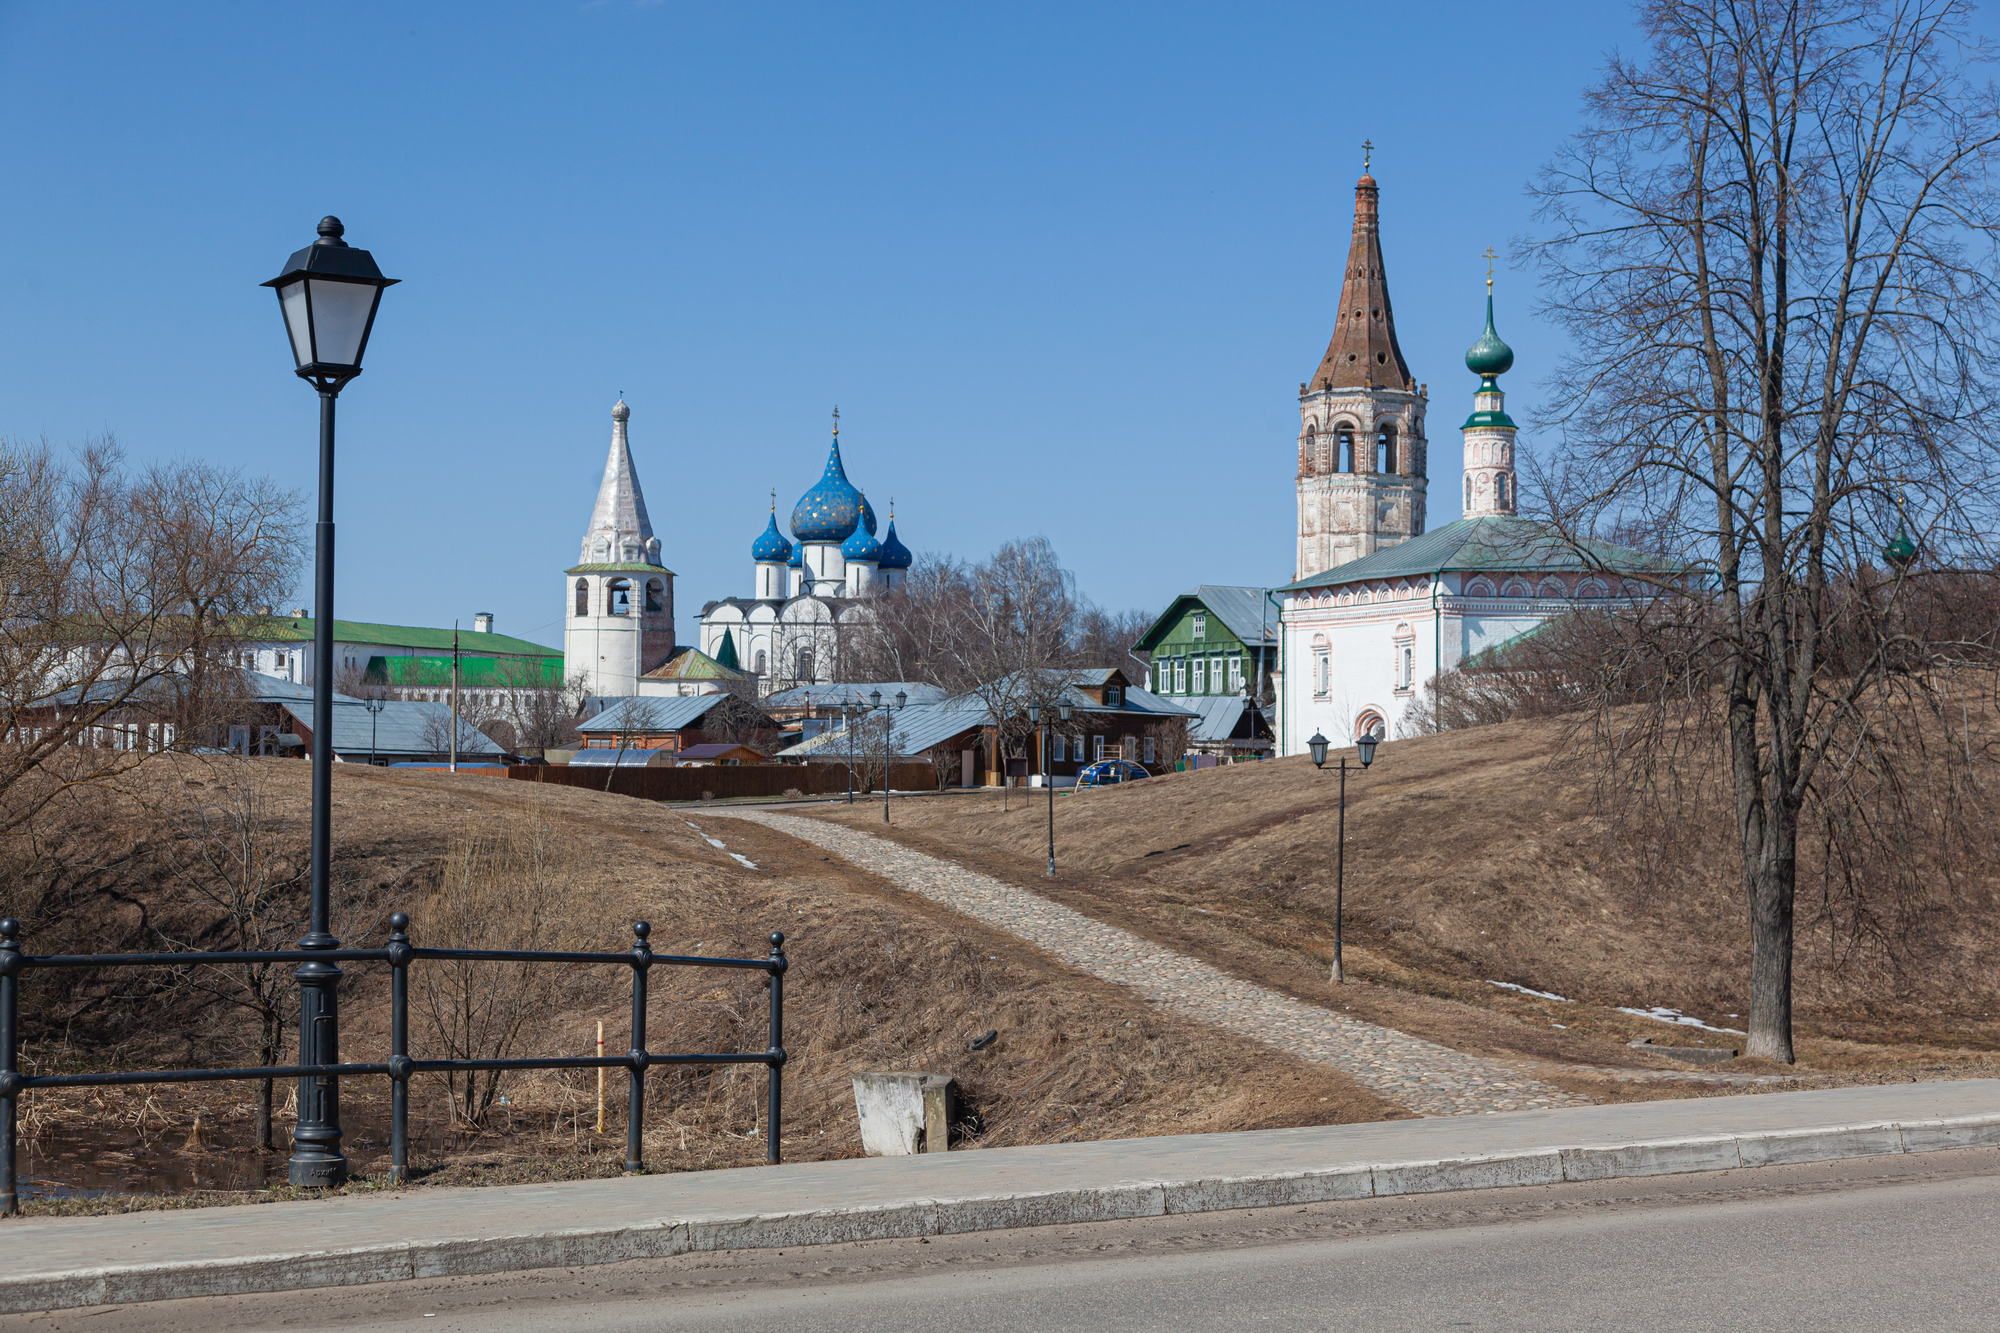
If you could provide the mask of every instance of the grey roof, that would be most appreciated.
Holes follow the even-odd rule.
[[[1679,572],[1671,561],[1614,544],[1590,539],[1572,541],[1547,524],[1515,515],[1488,515],[1462,519],[1285,586],[1280,592],[1338,586],[1358,581],[1453,572],[1535,572],[1602,571],[1653,574]]]
[[[1243,722],[1246,711],[1252,708],[1250,702],[1238,694],[1190,697],[1182,701],[1197,715],[1190,729],[1191,740],[1198,743],[1219,743],[1232,739]]]
[[[733,696],[718,693],[688,696],[604,696],[595,700],[603,709],[578,725],[577,731],[584,734],[628,731],[645,732],[676,731],[695,725],[712,709]]]
[[[1190,712],[1159,695],[1128,682],[1124,688],[1124,703],[1120,707],[1099,703],[1081,691],[1085,688],[1102,688],[1115,672],[1115,668],[1085,668],[1073,669],[1047,668],[1042,670],[1043,689],[1030,692],[1025,682],[1016,684],[1022,673],[1013,673],[994,682],[990,695],[1004,702],[1018,699],[1024,706],[1034,694],[1045,694],[1059,684],[1063,686],[1060,700],[1078,711],[1117,714],[1156,714],[1162,716],[1191,716]]]
[[[888,746],[895,757],[915,757],[967,731],[987,725],[990,714],[984,703],[974,697],[968,696],[891,709],[893,723]],[[868,752],[880,754],[882,743],[878,712],[861,719],[851,740],[845,726],[835,727],[782,751],[779,757],[798,759],[841,759],[849,755],[851,748],[868,747]]]
[[[900,690],[907,696],[907,706],[940,702],[948,697],[948,691],[936,685],[922,682],[894,681],[890,682],[827,683],[795,686],[772,693],[761,702],[768,708],[795,708],[819,706],[839,706],[850,703],[864,707],[870,706],[870,692],[879,690],[885,701],[892,700]]]
[[[358,700],[341,697],[334,704],[331,749],[337,754],[444,754],[449,748],[451,708],[446,702],[385,700],[375,716]],[[501,747],[461,718],[459,729],[461,755],[502,755]],[[310,703],[283,702],[280,707],[302,726],[311,727]]]
[[[83,686],[72,687],[36,702],[42,705],[72,707],[86,703],[107,703],[128,700],[133,703],[152,702],[165,699],[186,680],[186,672],[169,669],[131,688],[128,675],[104,677]],[[218,666],[211,668],[213,688],[225,699],[262,703],[310,703],[313,696],[312,687],[256,671],[236,667]],[[335,692],[333,698],[338,703],[359,703],[354,697]]]
[[[1178,595],[1140,638],[1137,646],[1143,647],[1169,626],[1169,622],[1177,619],[1182,604],[1189,601],[1198,602],[1247,646],[1254,649],[1275,647],[1281,611],[1268,588],[1254,586],[1203,584],[1192,591]]]

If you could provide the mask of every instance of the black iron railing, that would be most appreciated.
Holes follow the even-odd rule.
[[[323,950],[218,951],[36,956],[22,952],[19,922],[0,919],[0,1216],[17,1214],[18,1101],[30,1089],[276,1079],[381,1076],[391,1080],[390,1183],[408,1181],[408,1089],[413,1075],[432,1072],[621,1069],[627,1070],[626,1171],[642,1171],[645,1078],[653,1065],[764,1065],[767,1070],[766,1158],[773,1165],[781,1160],[783,978],[788,966],[781,932],[770,935],[771,954],[762,959],[655,954],[649,946],[650,925],[634,922],[632,947],[626,952],[428,948],[410,943],[408,915],[397,913],[390,917],[391,933],[385,947]],[[21,996],[25,974],[40,969],[84,969],[321,962],[383,963],[391,968],[391,1046],[387,1061],[27,1075],[18,1063]],[[477,1059],[418,1059],[408,1053],[408,981],[411,964],[425,960],[626,966],[631,971],[631,1049],[620,1055]],[[693,1053],[650,1052],[646,1047],[647,979],[652,966],[753,970],[767,973],[768,1046],[760,1051]]]

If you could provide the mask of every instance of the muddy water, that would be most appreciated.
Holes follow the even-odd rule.
[[[22,1143],[20,1166],[25,1198],[184,1193],[190,1191],[250,1191],[285,1182],[290,1127],[281,1125],[274,1137],[279,1149],[268,1154],[231,1142],[188,1143],[185,1128],[145,1137],[126,1129],[60,1125],[47,1127]],[[355,1175],[373,1175],[387,1170],[387,1136],[349,1127],[344,1146]],[[444,1143],[412,1143],[412,1157],[436,1152]],[[244,1126],[243,1139],[251,1137]]]

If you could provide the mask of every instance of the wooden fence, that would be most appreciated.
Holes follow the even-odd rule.
[[[675,801],[845,793],[848,788],[848,770],[844,764],[817,763],[800,765],[779,764],[688,767],[573,768],[562,765],[521,765],[507,769],[508,778],[580,787],[648,800]],[[937,773],[929,763],[897,762],[891,769],[891,787],[901,791],[930,791],[937,788]],[[855,779],[857,793],[866,790],[865,776],[857,771]]]

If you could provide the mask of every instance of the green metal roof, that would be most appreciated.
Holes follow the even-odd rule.
[[[733,681],[745,679],[744,673],[694,648],[682,648],[665,663],[644,674],[648,679]]]
[[[348,621],[336,618],[332,624],[336,642],[450,652],[455,631],[449,628],[431,628]],[[560,650],[498,633],[456,630],[461,654],[491,656],[562,657]],[[240,636],[246,640],[274,642],[307,642],[313,638],[314,620],[310,617],[252,619],[243,625]]]
[[[560,656],[497,658],[489,656],[468,656],[462,653],[459,658],[459,681],[462,688],[558,688],[563,682],[563,660]],[[364,671],[364,680],[371,685],[447,688],[451,681],[452,657],[448,655],[373,656]]]
[[[1400,543],[1287,585],[1280,592],[1309,590],[1363,581],[1454,572],[1531,572],[1594,571],[1658,575],[1682,572],[1672,561],[1591,538],[1573,542],[1545,523],[1517,516],[1489,515],[1463,518]]]

